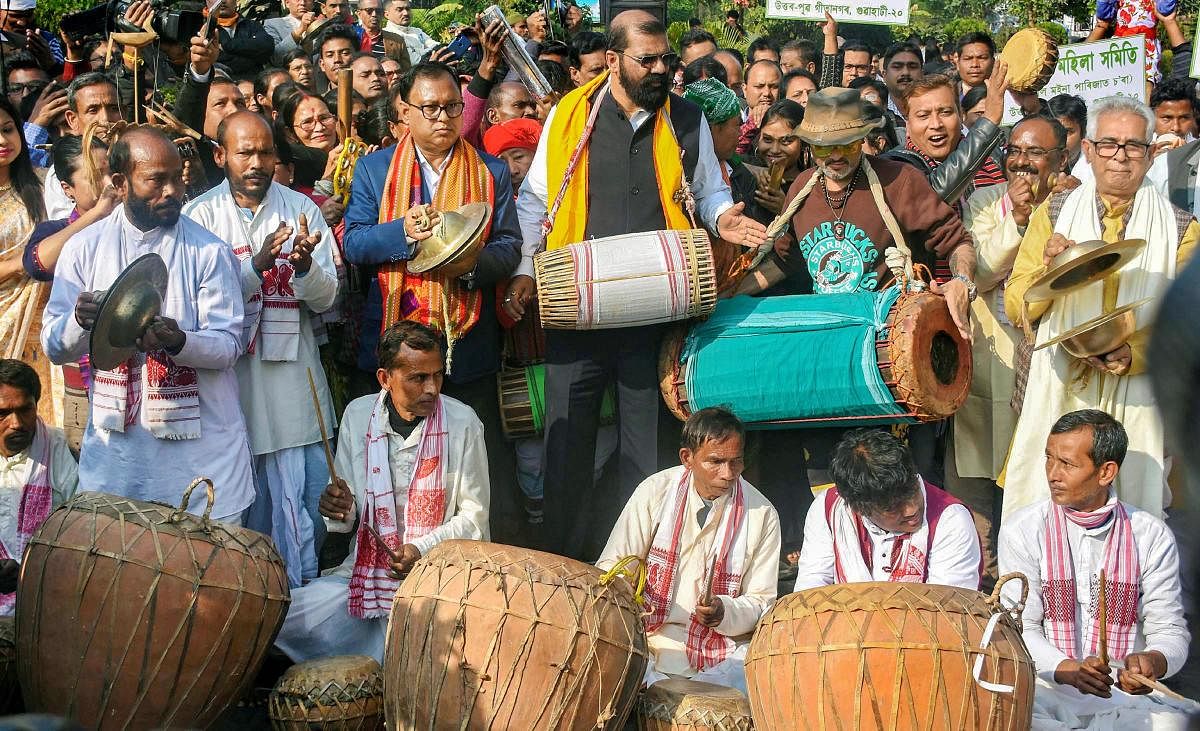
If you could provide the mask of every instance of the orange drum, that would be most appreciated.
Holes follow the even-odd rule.
[[[913,583],[870,582],[827,586],[783,596],[757,626],[744,663],[755,727],[769,731],[846,728],[858,731],[959,731],[963,729],[1022,731],[1031,726],[1036,671],[1021,636],[1020,607],[1004,608],[997,603],[1001,586],[1014,577],[1022,582],[1024,602],[1025,578],[1018,574],[1002,577],[990,598],[978,592],[954,587]]]
[[[396,593],[389,623],[384,666],[385,712],[388,729],[552,729],[559,731],[622,728],[633,707],[647,661],[646,637],[631,586],[622,577],[606,582],[597,568],[560,556],[509,546],[475,541],[453,540],[441,543],[417,562]]]

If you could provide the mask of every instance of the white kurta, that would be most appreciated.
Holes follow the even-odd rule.
[[[1045,637],[1041,583],[1048,570],[1043,551],[1050,501],[1046,500],[1018,510],[1004,520],[999,533],[999,573],[1021,572],[1029,581],[1029,592],[1022,616],[1023,636],[1038,672],[1034,729],[1086,728],[1096,729],[1184,727],[1172,724],[1171,706],[1157,692],[1154,697],[1130,696],[1114,686],[1111,700],[1088,696],[1053,681],[1054,670],[1067,656]],[[1158,650],[1167,658],[1168,676],[1177,672],[1186,661],[1190,636],[1182,607],[1178,556],[1173,536],[1162,520],[1128,503],[1123,503],[1132,525],[1142,577],[1134,651]],[[1113,522],[1088,530],[1067,521],[1067,535],[1076,582],[1076,659],[1086,657],[1098,608],[1093,601],[1104,556],[1104,545]],[[1016,602],[1018,587],[1012,581],[1003,588],[1005,599]]]
[[[10,457],[0,456],[0,543],[6,546],[17,546],[17,527],[18,513],[24,488],[30,478],[36,458],[27,449]],[[58,508],[74,495],[78,482],[78,468],[75,458],[70,450],[62,430],[46,425],[46,434],[51,441],[50,454],[49,477],[53,495],[52,500],[53,508]],[[21,556],[13,556],[19,561]]]
[[[975,590],[979,587],[980,545],[974,522],[969,509],[960,504],[946,506],[939,520],[927,553],[928,583],[961,587]],[[833,535],[825,515],[825,491],[816,495],[806,515],[802,547],[794,591],[836,584]],[[871,542],[873,581],[890,581],[889,567],[895,542],[905,534],[886,531],[864,516],[863,522]]]
[[[382,662],[387,619],[360,619],[348,615],[348,584],[357,555],[357,536],[351,538],[349,555],[341,565],[314,582],[294,591],[288,615],[275,643],[295,661],[342,654],[368,654]],[[443,395],[443,420],[447,431],[445,462],[446,513],[442,525],[428,534],[410,542],[424,555],[440,542],[453,539],[487,540],[490,485],[482,423],[467,405]],[[364,504],[366,485],[365,437],[378,393],[357,398],[345,408],[335,464],[339,476],[352,488],[356,513]],[[389,462],[398,516],[403,514],[421,440],[422,425],[418,425],[406,439],[387,426],[385,430],[388,438]],[[353,511],[346,521],[325,520],[328,531],[348,533],[354,524]]]
[[[312,329],[313,314],[329,310],[336,296],[338,284],[331,249],[335,245],[332,233],[316,205],[304,195],[273,182],[265,200],[250,220],[233,199],[228,182],[224,182],[187,204],[185,214],[215,234],[232,248],[246,243],[255,254],[283,220],[297,230],[300,213],[307,215],[310,233],[321,233],[321,243],[313,250],[313,265],[307,274],[292,277],[295,295],[304,305],[300,309],[300,341],[297,358],[293,361],[264,361],[260,338],[254,353],[245,353],[236,363],[241,406],[246,422],[252,454],[258,455],[319,442],[321,437],[307,380],[307,371],[311,369],[327,426],[331,431],[336,422],[329,390]],[[239,262],[243,302],[260,290],[262,281],[251,259]],[[290,250],[291,242],[285,246],[284,253]]]
[[[702,529],[695,516],[706,506],[694,489],[688,489],[686,508],[690,517],[684,520],[680,542],[675,595],[664,624],[647,639],[655,670],[661,673],[691,677],[698,672],[689,663],[686,653],[686,642],[692,615],[705,589],[704,580],[708,572],[723,503],[728,502],[728,494],[713,501]],[[715,631],[738,642],[733,659],[743,659],[754,627],[777,597],[778,567],[781,538],[778,515],[771,503],[748,482],[742,481],[746,513],[742,530],[748,531],[741,594],[737,597],[720,596],[725,615]],[[677,489],[685,468],[679,465],[657,473],[645,479],[632,494],[614,527],[597,565],[606,571],[626,555],[647,556],[653,542],[665,501],[673,490]]]
[[[91,417],[83,439],[79,472],[79,488],[177,505],[186,486],[198,476],[211,477],[216,487],[216,502],[211,515],[221,518],[238,515],[252,502],[254,494],[245,424],[238,403],[238,383],[233,367],[240,352],[243,309],[237,263],[228,245],[184,215],[174,227],[141,232],[128,221],[120,205],[109,216],[73,236],[64,247],[57,266],[52,291],[44,316],[40,340],[51,361],[60,364],[78,361],[89,349],[89,333],[81,328],[74,317],[76,300],[82,291],[107,290],[120,272],[139,256],[152,252],[161,255],[170,274],[162,315],[176,319],[187,340],[174,362],[196,369],[199,395],[200,439],[166,440],[156,439],[145,427],[145,409],[123,433],[97,430]],[[203,501],[192,501],[191,512],[203,512]]]

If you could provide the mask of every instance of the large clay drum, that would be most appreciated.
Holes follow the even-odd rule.
[[[990,598],[976,591],[947,586],[912,583],[868,582],[823,587],[783,596],[756,627],[745,664],[751,706],[756,727],[770,731],[809,729],[852,729],[859,731],[965,730],[1023,731],[1031,725],[1035,676],[1033,663],[1022,639],[1018,608],[998,606],[999,586]]]
[[[637,716],[639,731],[747,731],[753,728],[750,705],[746,696],[737,689],[694,680],[673,678],[655,683],[641,693],[638,701]]]
[[[19,674],[27,710],[72,718],[86,727],[104,729],[202,728],[211,724],[228,706],[246,694],[284,618],[290,599],[284,565],[269,536],[209,519],[214,492],[211,481],[197,479],[186,491],[181,508],[85,491],[51,514],[30,540],[20,575],[16,618]],[[186,512],[189,494],[200,482],[207,482],[208,508],[202,517]]]
[[[451,540],[440,544],[414,565],[395,596],[389,623],[384,666],[385,712],[388,730],[490,729],[494,731],[560,731],[592,729],[621,729],[633,707],[647,660],[646,638],[631,586],[623,577],[609,580],[597,568],[560,556],[515,547],[475,541]]]
[[[306,731],[312,727],[329,731],[375,731],[383,728],[383,681],[380,667],[374,658],[354,655],[323,658],[294,665],[283,674],[270,694],[268,715],[275,731]]]

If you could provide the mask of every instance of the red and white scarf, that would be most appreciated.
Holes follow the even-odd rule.
[[[23,487],[18,510],[15,545],[6,545],[0,540],[0,559],[10,559],[21,560],[25,548],[33,533],[51,514],[53,499],[53,493],[50,481],[51,439],[44,423],[39,417],[34,438],[29,448],[29,454],[33,461],[26,483]],[[15,608],[15,593],[0,594],[0,615],[11,615]]]
[[[294,287],[295,269],[287,260],[292,245],[290,241],[284,245],[272,269],[262,273],[262,285],[246,302],[243,329],[243,336],[249,354],[255,353],[259,336],[262,342],[261,360],[270,361],[294,361],[298,358],[300,333],[300,300],[296,297]],[[243,262],[254,257],[250,244],[234,246],[234,255]],[[236,215],[243,215],[239,210]]]
[[[680,544],[685,522],[690,517],[686,508],[691,482],[691,472],[685,469],[679,484],[664,503],[647,561],[648,578],[645,595],[650,611],[644,618],[646,633],[652,633],[662,626],[670,613],[677,587]],[[747,552],[747,538],[744,524],[746,511],[742,483],[740,478],[728,498],[728,503],[717,529],[712,556],[705,559],[705,571],[712,565],[712,557],[718,557],[716,573],[711,582],[713,596],[740,596],[743,570]],[[686,653],[691,666],[700,671],[720,663],[736,647],[733,640],[700,623],[693,612],[690,619],[686,644]]]
[[[398,532],[395,495],[389,460],[388,411],[385,400],[391,395],[385,390],[380,393],[371,415],[366,436],[365,461],[365,493],[357,539],[357,552],[349,587],[349,613],[356,618],[386,617],[390,613],[393,597],[400,582],[391,576],[391,558],[366,525],[373,527],[390,550],[398,553],[402,546],[430,533],[444,523],[447,498],[445,488],[446,429],[444,425],[443,402],[439,396],[433,411],[424,421],[412,477],[408,487],[403,520],[403,533]]]
[[[1082,512],[1052,504],[1047,516],[1043,550],[1045,577],[1042,586],[1045,631],[1049,641],[1070,658],[1076,658],[1076,621],[1077,593],[1075,572],[1067,536],[1067,521],[1087,530],[1100,527],[1112,520],[1105,543],[1103,561],[1106,578],[1106,603],[1108,650],[1112,659],[1119,662],[1132,650],[1135,638],[1140,594],[1140,565],[1130,519],[1124,506],[1113,493],[1103,507],[1093,512]],[[1098,599],[1094,589],[1092,595],[1091,627],[1080,643],[1085,649],[1085,655],[1097,655],[1100,637]]]
[[[136,421],[144,403],[144,425],[155,438],[176,440],[200,438],[201,434],[198,381],[195,368],[177,365],[166,351],[160,350],[145,354],[144,364],[140,355],[135,356],[111,371],[96,370],[93,374],[92,405],[92,418],[96,427],[107,431],[122,432]]]

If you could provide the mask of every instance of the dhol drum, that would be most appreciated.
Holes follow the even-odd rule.
[[[676,321],[709,315],[716,303],[717,287],[712,250],[705,230],[655,231],[600,238],[537,254],[534,261],[541,322],[545,328],[584,330],[638,326]]]
[[[641,693],[638,703],[637,716],[639,731],[747,731],[753,728],[750,705],[746,696],[737,689],[698,681],[683,679],[669,679],[655,683]]]
[[[958,731],[962,729],[1012,731],[1028,729],[1031,723],[1035,680],[1034,666],[1021,636],[1020,606],[1004,608],[998,602],[1000,587],[1014,577],[1022,582],[1022,605],[1027,587],[1023,575],[1003,576],[990,598],[975,591],[955,587],[914,583],[871,582],[833,585],[794,593],[781,598],[759,623],[752,638],[745,664],[750,701],[756,727],[768,731],[845,728],[860,731]]]
[[[694,326],[686,335],[678,330],[664,337],[659,370],[661,391],[668,407],[681,420],[700,408],[727,404],[748,426],[761,428],[846,426],[935,421],[951,416],[966,400],[971,382],[971,346],[957,331],[943,297],[927,292],[903,294],[895,287],[879,292],[758,298],[738,297],[721,301],[710,318]]]
[[[312,727],[329,731],[375,731],[383,728],[383,680],[380,666],[373,657],[362,656],[335,656],[297,664],[286,671],[271,692],[268,713],[275,731],[306,731]]]
[[[621,729],[633,707],[647,660],[646,638],[632,587],[623,577],[606,582],[597,568],[560,556],[509,546],[473,541],[453,540],[440,543],[415,565],[396,593],[389,622],[384,666],[385,708],[388,729],[548,729],[560,730]]]
[[[1037,93],[1046,86],[1057,69],[1059,50],[1056,41],[1044,31],[1035,27],[1027,27],[1018,31],[1007,41],[1000,57],[1008,63],[1007,77],[1012,91],[1024,93]]]
[[[513,440],[534,437],[544,433],[545,398],[545,367],[541,364],[519,368],[505,368],[498,374],[498,386],[502,429],[507,438]],[[613,424],[616,419],[615,388],[610,384],[603,396],[600,418],[600,424]]]
[[[545,359],[545,334],[541,324],[536,301],[531,301],[526,308],[523,318],[512,327],[504,330],[504,363],[513,367],[521,367],[542,363]]]
[[[290,598],[284,565],[269,536],[209,519],[214,492],[212,482],[201,478],[187,488],[181,509],[94,492],[82,492],[52,514],[29,541],[20,576],[16,617],[19,675],[27,710],[71,718],[92,729],[205,728],[248,690],[286,614]],[[185,512],[193,488],[207,482],[208,508],[202,517]]]

